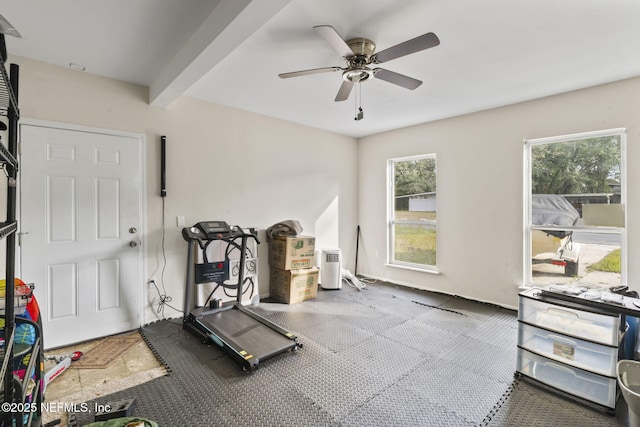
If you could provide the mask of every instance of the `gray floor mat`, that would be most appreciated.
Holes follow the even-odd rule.
[[[497,402],[493,410],[483,421],[482,426],[499,427],[525,426],[530,427],[570,426],[593,427],[629,427],[627,406],[622,397],[617,402],[615,414],[611,415],[601,409],[587,405],[583,402],[557,393],[538,383],[524,378],[519,378],[514,380],[511,386],[501,401]]]
[[[141,329],[142,334],[158,356],[170,369],[170,375],[90,402],[90,406],[133,398],[137,400],[135,415],[155,420],[161,425],[225,426],[250,425],[281,426],[490,426],[627,425],[626,406],[621,398],[614,417],[520,379],[514,380],[516,358],[517,320],[514,311],[450,296],[378,283],[361,292],[347,286],[338,291],[318,291],[318,299],[294,305],[263,303],[252,309],[296,334],[303,347],[297,351],[283,354],[262,362],[254,374],[246,374],[218,347],[204,344],[182,329],[178,320],[156,322]],[[93,421],[93,413],[80,413],[73,417],[77,426]]]

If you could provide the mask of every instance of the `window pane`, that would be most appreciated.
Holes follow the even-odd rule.
[[[572,203],[578,204],[581,200],[587,200],[592,203],[619,203],[621,168],[621,139],[619,135],[537,145],[533,145],[531,158],[532,170],[531,182],[532,186],[532,194],[561,194],[570,196]],[[617,202],[609,198],[616,190],[618,195]]]
[[[392,171],[391,218],[389,231],[392,263],[407,263],[422,266],[436,266],[436,160],[434,156],[421,156],[413,158],[391,161]]]
[[[579,283],[595,287],[621,286],[621,234],[612,232],[574,231],[568,236],[560,238],[540,230],[532,230],[531,234],[532,250],[532,281],[534,285]],[[562,251],[565,247],[566,251],[570,251],[579,256],[575,257],[568,253]]]
[[[394,260],[402,262],[435,266],[436,264],[436,229],[435,224],[410,224],[396,223],[394,226],[395,239],[394,244]]]
[[[436,220],[436,162],[435,158],[423,158],[419,159],[394,162],[394,200],[395,206],[394,215],[394,219],[399,220]]]
[[[581,139],[532,144],[530,157],[531,171],[531,218],[529,238],[531,253],[531,280],[535,285],[579,283],[593,287],[606,287],[621,285],[622,234],[624,230],[624,213],[622,204],[622,134],[614,134]]]

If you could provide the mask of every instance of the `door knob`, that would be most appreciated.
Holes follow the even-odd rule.
[[[137,228],[135,227],[131,227],[130,229],[129,227],[129,232],[130,234],[134,234],[137,233]]]
[[[132,240],[129,244],[130,247],[135,247],[137,246],[137,242],[133,241]]]

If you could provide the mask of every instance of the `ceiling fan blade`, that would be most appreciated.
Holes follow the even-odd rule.
[[[354,83],[350,81],[346,80],[344,80],[336,96],[335,101],[338,102],[347,100],[353,87]]]
[[[377,63],[383,63],[396,58],[404,56],[436,46],[440,44],[440,41],[434,33],[430,32],[386,49],[373,55],[372,62]]]
[[[22,37],[18,31],[1,15],[0,16],[0,33],[13,36],[18,38]]]
[[[312,69],[298,71],[278,74],[280,78],[288,78],[302,76],[306,75],[317,74],[327,72],[332,72],[342,70],[340,67],[333,66],[335,67],[327,67]]]
[[[377,78],[388,82],[405,88],[410,90],[414,90],[422,84],[422,81],[409,77],[405,75],[384,69],[377,68],[373,70],[374,72],[374,76]]]
[[[354,53],[343,38],[342,38],[332,26],[326,25],[322,25],[320,26],[315,26],[313,27],[320,36],[324,38],[327,43],[340,55],[343,57],[349,57],[354,55]]]

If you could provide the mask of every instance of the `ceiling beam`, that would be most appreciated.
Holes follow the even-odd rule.
[[[151,84],[149,90],[149,104],[158,107],[166,107],[205,75],[223,59],[292,0],[272,0],[268,1],[254,0],[220,0],[212,12]]]

